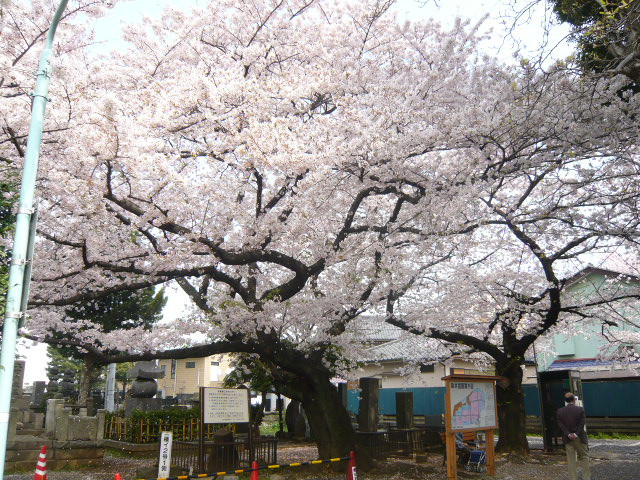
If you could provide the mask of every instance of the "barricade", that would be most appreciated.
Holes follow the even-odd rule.
[[[298,462],[287,464],[279,464],[260,466],[254,461],[251,468],[199,474],[195,475],[189,475],[175,476],[164,478],[148,478],[150,479],[139,478],[134,480],[189,480],[210,477],[214,478],[229,475],[236,475],[244,473],[251,473],[250,480],[259,480],[259,470],[273,470],[290,467],[297,467],[309,465],[316,465],[326,463],[330,463],[342,461],[348,461],[347,475],[345,480],[358,480],[356,466],[355,453],[351,451],[349,457],[341,457],[324,460],[313,460],[305,462]],[[117,474],[116,480],[122,480],[119,474]]]

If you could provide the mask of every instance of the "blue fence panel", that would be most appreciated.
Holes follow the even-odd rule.
[[[379,414],[395,415],[396,411],[396,405],[395,396],[396,392],[413,392],[414,415],[437,415],[444,414],[444,409],[445,387],[427,387],[423,388],[413,388],[405,389],[395,388],[381,389],[379,392]],[[347,396],[347,406],[349,411],[357,415],[359,411],[360,390],[349,390]]]
[[[356,415],[359,413],[360,390],[347,390],[347,409],[352,413]]]
[[[522,386],[524,395],[525,407],[525,411],[526,415],[533,415],[537,416],[541,415],[540,399],[537,384],[523,384]]]
[[[626,381],[606,381],[584,382],[582,385],[583,389],[585,409],[588,416],[605,417],[603,416],[635,417],[640,416],[640,404],[637,400],[640,396],[640,381],[628,380]]]
[[[640,396],[640,380],[623,380],[619,381],[596,381],[582,382],[585,406],[588,416],[595,417],[640,417],[640,402],[636,401]],[[379,410],[380,414],[395,415],[395,393],[401,391],[411,391],[414,395],[414,415],[433,415],[444,414],[445,387],[425,387],[423,388],[395,389],[381,389],[379,393]],[[526,384],[522,386],[525,398],[525,414],[539,416],[541,412],[537,385]],[[347,395],[348,403],[348,410],[356,414],[359,410],[360,390],[349,390]]]

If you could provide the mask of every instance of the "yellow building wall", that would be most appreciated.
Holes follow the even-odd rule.
[[[171,378],[171,368],[172,360],[168,359],[158,360],[158,366],[166,371],[165,377],[157,380],[158,386],[158,390],[163,392],[164,397],[173,396],[180,394],[197,394],[199,386],[208,387],[222,387],[225,375],[230,371],[230,365],[231,357],[228,355],[213,355],[208,357],[180,359],[176,360],[175,378]],[[187,368],[188,364],[194,365],[194,368]]]

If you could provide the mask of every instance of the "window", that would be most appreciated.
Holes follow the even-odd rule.
[[[219,367],[219,362],[215,361],[211,361],[210,364],[211,365],[210,372],[210,381],[216,382],[219,381],[220,374]]]
[[[430,365],[422,364],[420,367],[420,372],[423,373],[434,373],[435,369],[435,368],[434,364],[428,364]]]
[[[185,362],[185,368],[189,369],[194,368],[196,367],[196,363],[195,361]]]
[[[171,376],[170,374],[171,379],[175,379],[176,378],[177,360],[173,359],[171,361]]]
[[[163,377],[166,376],[167,365],[163,364],[164,365],[160,365],[160,368],[163,374]]]
[[[453,366],[450,370],[451,374],[455,374],[478,375],[484,375],[488,376],[495,375],[495,370],[483,370],[473,369],[457,368],[453,368]]]

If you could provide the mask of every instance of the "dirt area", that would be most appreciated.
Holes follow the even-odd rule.
[[[533,479],[556,480],[565,480],[567,476],[566,463],[564,455],[546,455],[539,451],[533,451],[531,455],[525,460],[519,457],[504,455],[496,455],[497,472],[495,477],[482,473],[469,472],[459,469],[458,478],[463,479],[529,480]],[[443,454],[434,453],[429,454],[425,463],[417,463],[411,459],[391,458],[378,464],[372,471],[365,472],[359,471],[358,478],[364,480],[446,480],[446,468],[443,464]],[[306,467],[295,470],[301,470],[295,473],[292,468],[278,472],[286,478],[305,479],[341,479],[345,477],[331,472],[325,467]],[[278,450],[278,461],[283,464],[297,461],[311,459],[316,450],[313,445],[284,447]],[[594,460],[595,465],[599,460]]]
[[[525,460],[517,457],[497,455],[497,474],[494,478],[482,473],[459,472],[459,479],[530,480],[534,478],[548,480],[563,480],[567,478],[566,464],[564,455],[546,455],[539,451],[535,451]],[[367,472],[359,471],[358,480],[446,480],[446,470],[442,463],[442,454],[429,454],[425,463],[418,463],[409,459],[390,459],[379,463],[375,469]],[[136,478],[135,473],[138,468],[152,465],[154,460],[133,458],[122,454],[108,453],[102,466],[78,471],[49,471],[47,476],[49,480],[113,480],[116,473],[121,473],[123,480],[132,480]],[[342,480],[346,476],[342,473],[333,471],[326,465],[281,468],[277,471],[260,471],[260,479],[298,479],[302,480],[321,479]],[[313,444],[285,445],[278,448],[278,463],[283,464],[312,460],[317,458],[317,450]],[[21,474],[4,475],[6,480],[32,480],[33,472]],[[597,468],[598,463],[609,462],[605,459],[594,459],[593,466]]]

